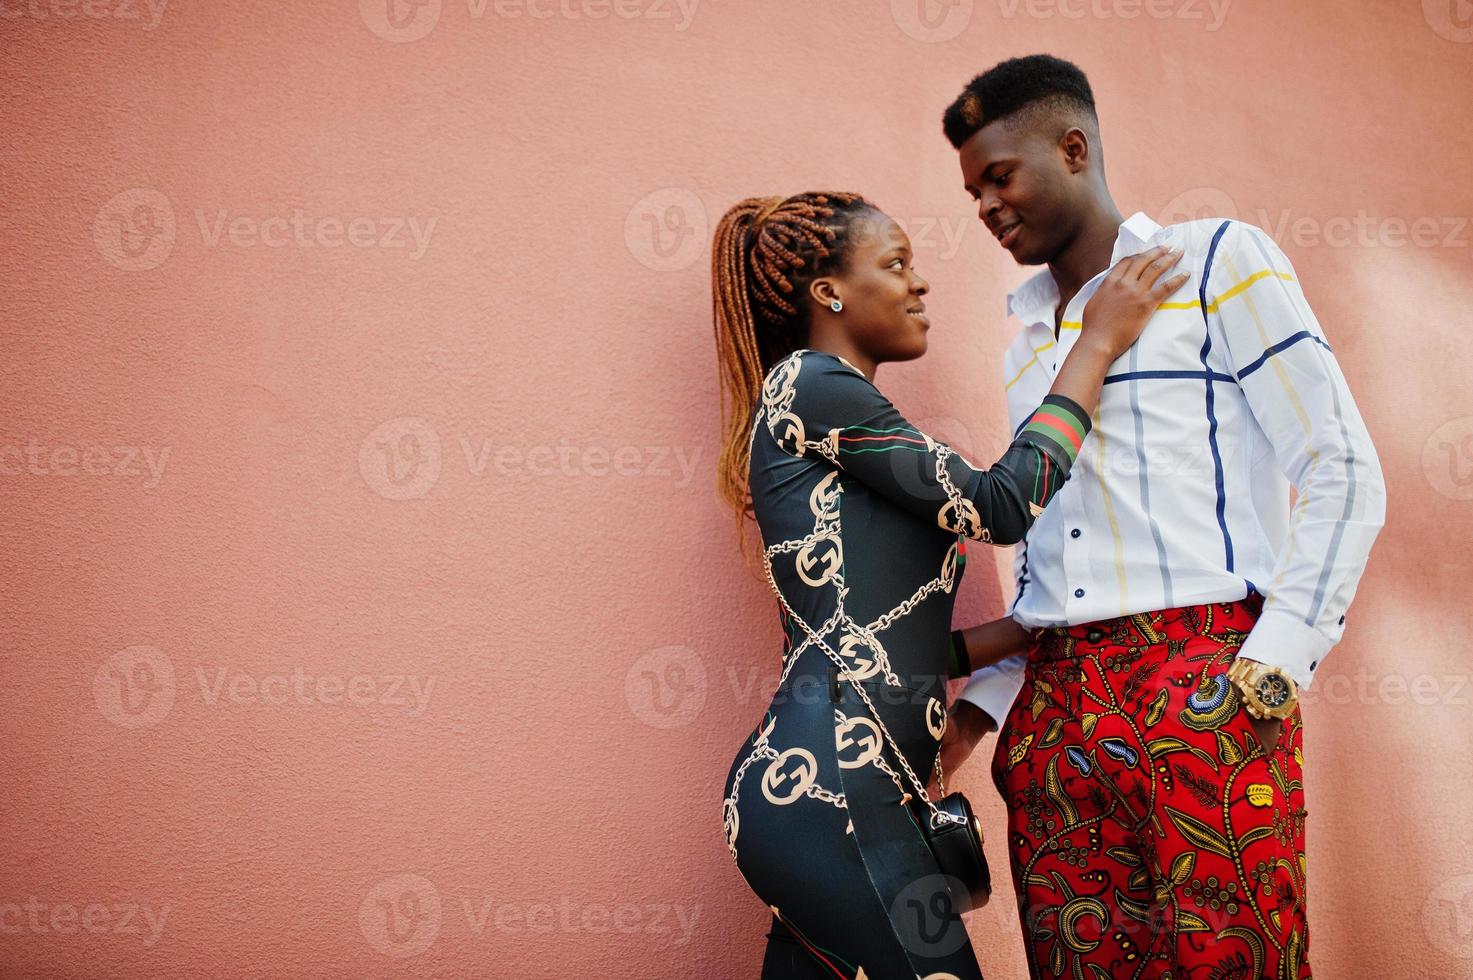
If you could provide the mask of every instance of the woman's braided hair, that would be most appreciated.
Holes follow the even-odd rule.
[[[735,513],[744,559],[747,553],[743,519],[752,515],[749,481],[750,427],[764,377],[773,365],[807,343],[808,325],[807,287],[818,277],[843,270],[855,237],[850,233],[856,219],[878,209],[858,194],[838,192],[809,192],[786,197],[749,198],[734,205],[721,219],[714,234],[712,275],[715,331],[722,385],[723,443],[717,474],[718,491]]]

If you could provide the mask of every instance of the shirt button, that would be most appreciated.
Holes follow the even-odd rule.
[[[1081,529],[1076,528],[1071,531],[1071,537],[1075,538],[1079,538],[1082,533]]]
[[[1076,588],[1074,591],[1074,596],[1077,598],[1082,598],[1085,594],[1085,590],[1081,588]]]
[[[1343,614],[1339,619],[1339,625],[1344,625],[1346,618]]]
[[[1317,661],[1313,661],[1310,665],[1312,671],[1313,670],[1317,668]]]

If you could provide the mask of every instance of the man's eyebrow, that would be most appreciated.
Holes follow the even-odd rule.
[[[1016,157],[1006,157],[989,162],[980,172],[978,179],[981,183],[986,181],[990,172],[999,167],[1006,165],[1015,164],[1018,162]],[[975,194],[976,188],[972,180],[968,179],[964,184],[964,189]]]
[[[992,161],[980,172],[983,179],[995,168],[1016,163],[1016,158],[1012,157],[1008,157]]]

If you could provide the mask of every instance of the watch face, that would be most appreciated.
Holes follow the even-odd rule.
[[[1256,691],[1259,699],[1266,708],[1278,708],[1284,705],[1289,699],[1289,687],[1282,677],[1274,675],[1266,675],[1258,681]]]

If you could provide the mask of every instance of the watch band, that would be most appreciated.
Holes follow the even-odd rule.
[[[1238,689],[1246,705],[1250,715],[1257,718],[1286,719],[1295,709],[1298,698],[1297,685],[1287,671],[1275,666],[1247,659],[1235,659],[1229,668],[1227,677]],[[1265,693],[1273,700],[1265,701]]]

